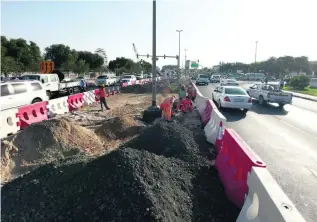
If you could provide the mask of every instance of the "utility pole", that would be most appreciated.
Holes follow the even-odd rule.
[[[152,50],[152,106],[155,107],[156,107],[156,0],[153,0],[153,25]]]
[[[178,69],[178,79],[180,76],[180,33],[184,30],[176,30],[177,33],[178,31],[179,37],[179,48],[178,59],[177,63]]]
[[[184,49],[185,53],[185,64],[184,62],[185,66],[184,67],[186,68],[184,69],[185,71],[185,76],[187,73],[186,65],[187,57],[187,49]]]
[[[257,60],[257,45],[258,41],[256,41],[255,44],[255,64]]]

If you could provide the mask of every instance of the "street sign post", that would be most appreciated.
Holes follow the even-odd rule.
[[[42,61],[40,64],[40,73],[45,74],[51,73],[55,68],[54,66],[54,62],[52,61]]]

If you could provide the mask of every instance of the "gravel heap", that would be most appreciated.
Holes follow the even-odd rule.
[[[82,155],[67,158],[61,161],[48,164],[3,186],[1,199],[2,203],[2,213],[1,217],[3,221],[220,221],[225,222],[235,221],[239,210],[232,205],[225,197],[215,169],[207,165],[199,153],[198,145],[194,141],[192,132],[183,127],[177,122],[159,122],[144,131],[137,138],[120,148],[108,154],[95,159]]]

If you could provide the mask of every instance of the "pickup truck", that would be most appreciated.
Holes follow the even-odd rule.
[[[27,74],[23,75],[18,79],[23,80],[36,80],[41,82],[43,86],[43,87],[46,91],[49,98],[51,98],[55,95],[61,93],[65,93],[72,94],[76,91],[80,91],[81,89],[80,84],[80,80],[78,80],[66,79],[64,74],[58,70],[54,70],[52,73],[46,74]]]
[[[279,106],[282,107],[286,104],[291,104],[292,102],[292,97],[293,97],[292,93],[286,92],[281,90],[278,84],[256,84],[248,88],[247,92],[250,96],[251,97],[257,99],[261,105],[265,104],[266,103],[278,103]]]

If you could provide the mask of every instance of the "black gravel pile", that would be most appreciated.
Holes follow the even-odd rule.
[[[239,210],[232,205],[225,197],[215,169],[206,165],[199,154],[198,147],[189,131],[177,122],[172,123],[160,122],[146,130],[137,138],[124,147],[96,159],[92,159],[83,155],[73,157],[41,167],[32,172],[4,185],[2,189],[2,221],[148,221],[207,221],[228,222],[236,220]]]

